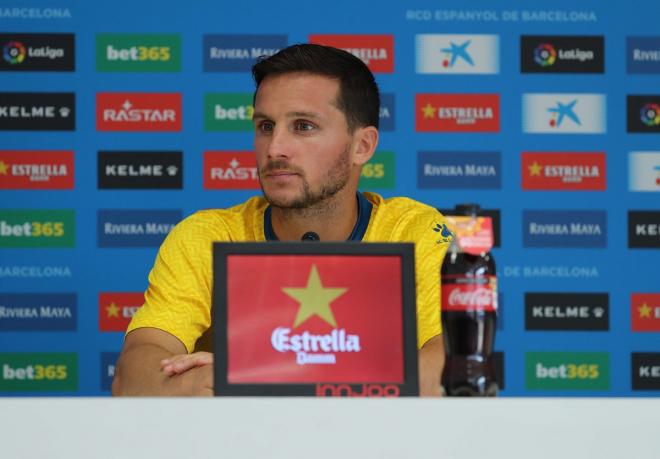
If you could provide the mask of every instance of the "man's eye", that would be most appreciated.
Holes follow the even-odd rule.
[[[269,122],[261,122],[258,127],[260,131],[265,132],[272,132],[273,130],[273,123]]]
[[[299,131],[310,131],[316,128],[314,125],[310,123],[302,121],[298,121],[295,125],[295,129]]]

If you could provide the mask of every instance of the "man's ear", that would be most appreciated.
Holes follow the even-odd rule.
[[[379,136],[377,128],[373,126],[366,126],[368,127],[357,128],[354,135],[355,141],[353,155],[353,164],[361,166],[368,162],[375,152],[378,142]]]

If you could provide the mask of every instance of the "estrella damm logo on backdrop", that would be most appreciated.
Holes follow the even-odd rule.
[[[660,36],[632,36],[626,38],[626,51],[627,73],[636,74],[641,74],[660,73]]]
[[[0,332],[5,331],[75,331],[77,326],[77,295],[73,293],[0,293]]]
[[[632,331],[639,332],[660,332],[660,293],[631,293],[631,321]]]
[[[0,150],[0,189],[74,189],[74,151],[62,151]]]
[[[422,74],[498,74],[500,68],[499,35],[463,35],[441,34],[421,34],[416,36],[416,72]]]
[[[633,133],[660,133],[660,95],[627,95],[627,131]]]
[[[374,35],[358,34],[360,35],[338,34],[311,34],[309,37],[309,43],[329,46],[342,49],[352,54],[362,60],[373,73],[392,73],[394,70],[394,36],[390,34]]]
[[[609,330],[609,293],[601,293],[530,292],[525,292],[525,330],[570,330],[603,331]]]
[[[561,134],[601,134],[606,132],[606,97],[602,94],[573,93],[541,94],[528,93],[522,95],[522,129],[526,133]]]
[[[604,152],[523,152],[521,159],[522,190],[542,190],[546,191],[563,190],[596,190],[601,191],[606,189],[606,160]]]
[[[19,92],[5,92],[0,94],[0,130],[9,131],[75,131],[75,93]]]
[[[527,390],[610,390],[610,367],[609,354],[605,352],[526,352],[525,357],[525,378]]]
[[[101,292],[99,295],[99,330],[103,332],[112,332],[114,331],[125,332],[132,318],[137,311],[144,303],[144,292]]]
[[[270,56],[287,46],[287,35],[239,34],[204,34],[203,39],[203,71],[208,72],[250,72],[252,67],[256,62],[258,58]]]
[[[101,391],[110,392],[115,372],[115,366],[119,356],[119,352],[101,352],[100,357],[100,387]]]
[[[524,35],[520,37],[520,63],[521,73],[604,73],[604,36],[585,36],[551,35],[538,36]]]
[[[180,71],[181,57],[181,42],[180,35],[170,34],[96,34],[96,66],[98,72],[176,72]]]
[[[415,103],[415,109],[416,131],[421,132],[499,132],[500,127],[499,98],[499,94],[416,94]]]
[[[501,156],[499,152],[441,152],[419,151],[418,156],[418,187],[422,189],[438,188],[455,189],[497,189],[501,187]]]
[[[644,192],[660,192],[660,151],[640,151],[638,152],[629,152],[628,163],[629,191]]]
[[[633,352],[631,354],[632,390],[651,390],[660,391],[660,353],[656,352]]]
[[[253,126],[252,119],[254,111],[253,102],[253,95],[250,93],[207,93],[204,98],[205,126],[205,131],[253,131]]]
[[[605,210],[523,210],[523,247],[552,247],[575,248],[605,248],[607,244],[607,216]]]
[[[254,153],[247,151],[206,151],[204,154],[204,189],[260,189],[258,175],[256,158]]]
[[[182,218],[182,210],[145,210],[131,209],[117,210],[99,209],[97,219],[97,241],[99,247],[157,247],[161,245],[167,235]]]
[[[395,102],[395,97],[394,93],[380,93],[380,100],[379,123],[379,131],[394,131],[396,123]]]
[[[630,210],[628,213],[628,248],[645,248],[649,249],[660,248],[660,211]]]
[[[359,184],[359,188],[364,190],[377,189],[394,189],[396,185],[395,158],[394,152],[376,152],[368,162],[362,166]]]
[[[74,353],[0,353],[0,392],[27,392],[76,391],[78,387],[78,355]]]
[[[182,99],[180,93],[96,93],[96,126],[98,131],[180,131],[182,123]]]
[[[55,34],[47,33],[0,33],[0,46],[2,54],[0,61],[0,71],[75,71],[75,43],[74,34],[68,33]]]
[[[2,209],[0,213],[0,248],[69,248],[75,246],[75,210],[50,210],[41,209],[37,210],[27,209],[14,210]]]
[[[98,151],[98,189],[182,189],[183,157],[182,152],[170,151]]]

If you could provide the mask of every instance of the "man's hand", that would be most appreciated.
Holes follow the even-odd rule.
[[[161,369],[166,375],[171,376],[183,373],[193,368],[200,367],[213,364],[213,354],[206,352],[199,352],[191,354],[181,354],[172,356],[172,357],[161,360]]]

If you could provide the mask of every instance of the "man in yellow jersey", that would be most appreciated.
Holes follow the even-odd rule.
[[[415,242],[415,250],[420,394],[440,396],[440,378],[445,359],[440,317],[440,266],[451,238],[441,215],[433,208],[406,198],[383,199],[378,194],[357,192],[362,167],[372,157],[378,143],[379,95],[373,75],[362,61],[347,52],[333,48],[312,44],[290,46],[254,65],[253,73],[257,87],[254,102],[254,147],[263,197],[255,197],[233,208],[200,211],[182,221],[171,232],[161,247],[150,275],[144,303],[131,321],[116,369],[112,390],[114,395],[213,395],[213,358],[206,340],[211,323],[212,241],[258,241],[275,240],[298,241],[307,232],[316,232],[321,241]]]

